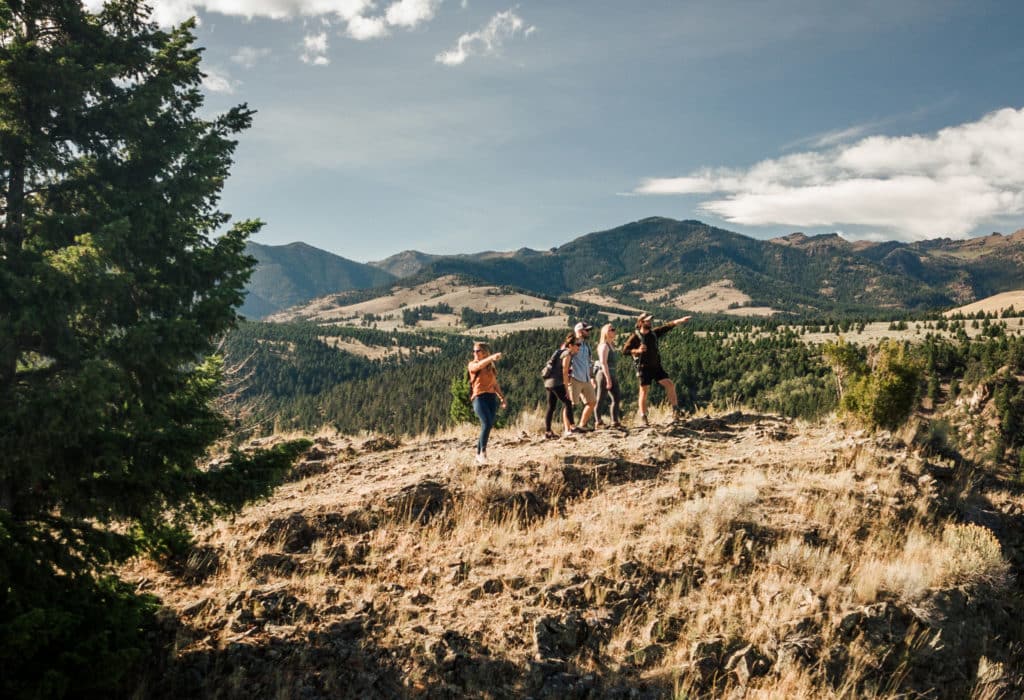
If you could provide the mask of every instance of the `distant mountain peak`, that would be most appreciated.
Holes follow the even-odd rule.
[[[399,279],[410,277],[415,275],[431,262],[441,256],[429,254],[414,250],[406,250],[379,261],[372,261],[367,264],[385,271]]]
[[[258,244],[251,241],[246,244],[246,252],[256,258],[257,264],[246,287],[247,299],[240,309],[242,315],[252,318],[259,318],[324,294],[354,289],[367,289],[390,283],[396,278],[386,271],[322,250],[303,242],[296,242],[274,246]]]
[[[848,246],[849,242],[844,239],[837,233],[818,234],[809,236],[802,232],[795,232],[787,235],[770,239],[771,243],[801,248],[811,247],[832,246]]]

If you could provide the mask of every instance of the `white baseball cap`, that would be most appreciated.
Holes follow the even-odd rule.
[[[578,333],[579,332],[585,330],[589,331],[594,327],[584,322],[578,322],[574,328],[574,332]]]

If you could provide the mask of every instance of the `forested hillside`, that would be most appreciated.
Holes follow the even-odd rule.
[[[326,329],[310,324],[274,324],[246,323],[228,337],[225,347],[228,365],[243,367],[244,384],[234,389],[235,412],[259,418],[265,427],[313,429],[326,425],[345,432],[372,430],[401,434],[431,433],[448,426],[451,382],[464,376],[472,341],[468,337],[442,334],[393,333],[347,328]],[[835,407],[835,395],[828,369],[813,346],[804,343],[794,331],[764,332],[756,325],[734,326],[733,330],[698,334],[681,328],[667,335],[661,347],[665,366],[679,384],[684,402],[690,406],[712,404],[721,407],[744,404],[790,416],[816,416]],[[508,417],[534,408],[546,400],[539,371],[566,332],[537,330],[512,334],[491,342],[505,356],[499,365],[499,376],[509,398]],[[404,349],[388,360],[371,360],[329,346],[331,336],[366,340],[374,344]],[[623,359],[618,373],[630,412],[635,404],[637,388],[630,361]]]
[[[301,323],[244,323],[227,337],[223,348],[234,379],[228,404],[238,419],[262,432],[278,429],[315,430],[323,425],[349,434],[368,430],[400,435],[434,433],[449,426],[453,383],[463,380],[472,344],[471,336],[425,332],[392,332]],[[865,325],[849,321],[799,326],[776,326],[771,322],[708,317],[671,331],[660,344],[665,367],[678,385],[682,403],[689,408],[712,407],[722,411],[739,405],[791,417],[814,418],[837,408],[839,392],[824,346],[858,338]],[[1021,366],[1024,346],[1018,325],[1009,336],[1002,321],[977,321],[892,322],[890,335],[900,338],[923,370],[913,394],[935,403],[942,396],[957,397],[961,384],[994,375],[1000,366]],[[511,421],[521,412],[535,410],[546,401],[539,370],[564,336],[565,330],[534,330],[507,335],[491,341],[493,350],[503,352],[498,374],[510,402],[502,420]],[[1002,439],[1008,450],[1019,449],[1013,429],[1024,408],[1017,408],[1019,384],[1012,372],[998,382],[1002,423],[1011,426]],[[618,370],[628,417],[635,410],[637,389],[631,363],[623,357]],[[868,358],[870,343],[858,351],[865,362]],[[654,389],[655,403],[663,400],[661,389]]]
[[[239,313],[249,318],[258,319],[291,306],[322,295],[354,289],[374,288],[390,283],[396,277],[385,270],[343,258],[302,243],[295,243],[279,246],[270,246],[247,242],[246,253],[256,259],[256,265],[246,288],[247,294]]]
[[[515,251],[439,256],[407,251],[372,265],[381,274],[390,269],[402,277],[398,284],[406,288],[452,274],[477,283],[518,288],[544,296],[559,297],[593,289],[618,303],[633,306],[659,300],[678,309],[684,292],[726,282],[745,297],[744,305],[800,315],[822,313],[839,314],[938,310],[1019,287],[1024,276],[1024,233],[960,241],[940,239],[915,243],[887,242],[848,242],[836,235],[808,236],[799,233],[767,241],[752,238],[697,222],[653,217],[580,237],[544,252],[525,248]],[[316,296],[383,283],[369,276],[331,290],[322,278],[302,290],[289,288],[298,284],[298,277],[284,281],[293,304]],[[383,289],[370,292],[368,298],[385,293]]]

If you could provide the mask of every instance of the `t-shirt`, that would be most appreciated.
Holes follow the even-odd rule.
[[[589,345],[581,339],[577,341],[579,345],[579,350],[572,358],[570,368],[572,378],[579,381],[589,381],[590,375],[591,356]]]
[[[475,372],[470,370],[471,394],[470,400],[482,394],[489,393],[499,394],[499,386],[497,378],[496,370],[493,364],[489,364]]]
[[[661,361],[658,346],[658,339],[674,327],[672,324],[666,324],[646,333],[634,332],[624,345],[623,352],[629,354],[642,344],[646,346],[646,352],[638,359],[638,364],[648,369],[656,369],[661,367]]]
[[[563,363],[565,358],[565,354],[569,350],[563,347],[559,349],[557,359],[555,363],[553,376],[549,378],[544,379],[544,388],[555,388],[560,386],[564,386],[563,367]]]

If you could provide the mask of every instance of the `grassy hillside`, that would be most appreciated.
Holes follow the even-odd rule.
[[[471,457],[475,431],[471,426],[431,438],[404,440],[323,434],[290,483],[264,504],[201,532],[191,557],[174,567],[139,561],[124,572],[127,579],[164,599],[168,654],[156,657],[141,692],[151,698],[209,697],[392,698],[396,697],[583,698],[783,697],[787,698],[1018,697],[1024,690],[1024,609],[1017,577],[1024,571],[1024,490],[1005,474],[935,453],[913,428],[900,435],[869,435],[834,422],[804,423],[752,412],[702,414],[678,425],[549,442],[524,432],[537,418],[495,431],[491,467],[474,467]]]

